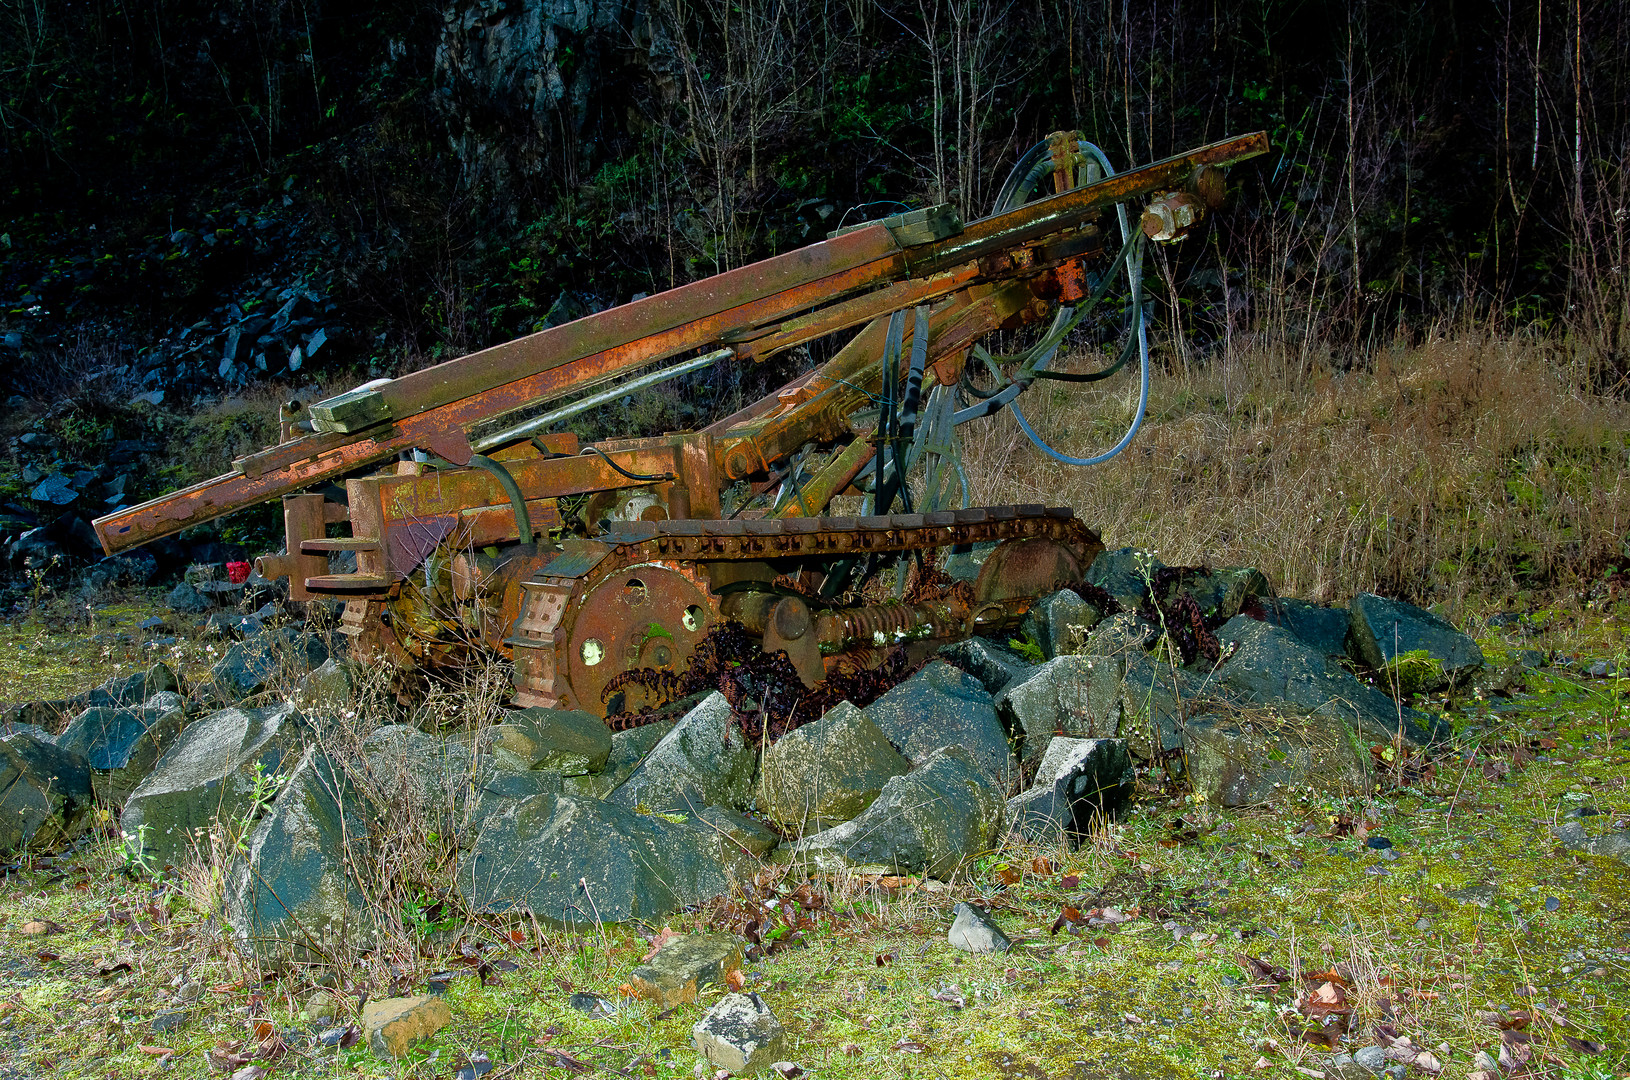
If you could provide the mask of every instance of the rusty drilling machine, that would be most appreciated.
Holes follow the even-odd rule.
[[[764,655],[779,654],[809,689],[966,637],[1013,627],[1039,597],[1080,580],[1103,544],[1069,510],[1030,505],[970,508],[955,432],[960,425],[1010,408],[1024,432],[1059,460],[1086,465],[1119,451],[1134,435],[1148,395],[1149,358],[1140,284],[1143,243],[1175,241],[1223,201],[1225,166],[1267,152],[1264,133],[1231,138],[1121,174],[1078,132],[1058,132],[1020,158],[989,216],[965,224],[948,204],[866,223],[789,252],[394,379],[380,379],[316,404],[284,406],[279,444],[236,460],[230,473],[95,521],[109,554],[280,497],[287,548],[256,563],[267,578],[289,577],[291,598],[339,597],[353,658],[433,672],[497,655],[513,661],[514,702],[631,718],[673,691],[712,632],[727,627]],[[828,360],[762,400],[699,430],[586,445],[558,427],[569,417],[729,358],[755,361],[842,332],[853,334]],[[1143,380],[1136,421],[1117,446],[1096,458],[1067,458],[1042,444],[1019,410],[1018,397],[1035,382],[1100,380],[1135,362]],[[1096,370],[1072,372],[1049,367],[1067,338],[1077,367],[1101,354]],[[859,495],[864,516],[827,516],[833,498]],[[999,329],[1023,347],[998,356],[979,343]],[[333,552],[355,552],[356,572],[330,573]],[[330,526],[347,522],[350,536],[330,537]]]

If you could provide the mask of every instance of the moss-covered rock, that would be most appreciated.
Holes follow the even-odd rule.
[[[911,763],[898,753],[864,711],[847,702],[841,702],[818,720],[786,733],[764,753],[758,795],[759,810],[774,822],[816,831],[846,821],[864,812],[891,778],[908,772]]]
[[[185,716],[185,702],[178,693],[166,691],[154,695],[143,704],[134,708],[91,708],[78,715],[56,741],[59,746],[85,757],[91,770],[92,785],[97,799],[106,806],[120,806],[151,771],[163,753],[180,733]]]
[[[82,830],[85,813],[93,802],[90,771],[84,757],[22,731],[0,738],[0,854],[10,855],[27,847],[40,850],[70,838]]]
[[[1353,598],[1349,628],[1349,654],[1377,672],[1385,686],[1402,696],[1414,692],[1438,690],[1464,681],[1484,667],[1484,657],[1476,641],[1433,613],[1405,602],[1362,592]]]

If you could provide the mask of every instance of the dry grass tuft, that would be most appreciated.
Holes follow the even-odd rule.
[[[1327,601],[1367,589],[1457,608],[1467,597],[1576,589],[1620,555],[1630,520],[1630,414],[1620,401],[1585,392],[1582,367],[1559,363],[1546,343],[1464,335],[1412,348],[1394,347],[1369,370],[1311,371],[1281,359],[1240,353],[1200,370],[1155,376],[1147,424],[1127,452],[1101,467],[1075,468],[1054,463],[1032,447],[1009,416],[963,430],[974,503],[1039,502],[1069,505],[1111,545],[1154,549],[1169,564],[1245,564],[1260,567],[1282,593]],[[1112,445],[1132,417],[1137,384],[1119,381],[1112,390],[1039,387],[1023,399],[1031,423],[1061,451],[1080,456]]]

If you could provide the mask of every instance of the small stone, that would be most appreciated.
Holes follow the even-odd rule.
[[[341,1003],[337,996],[326,990],[317,990],[307,1001],[303,1009],[303,1016],[309,1022],[314,1024],[331,1021],[341,1014]]]
[[[1379,850],[1389,849],[1393,846],[1392,842],[1384,836],[1372,835],[1365,839],[1365,846],[1372,849]]]
[[[649,1000],[664,1008],[698,1000],[701,987],[723,985],[731,972],[740,970],[744,957],[743,942],[733,935],[718,933],[701,933],[687,935],[673,940],[631,972],[628,980],[636,996]]]
[[[1378,1075],[1385,1071],[1388,1065],[1388,1060],[1384,1049],[1377,1046],[1367,1046],[1357,1051],[1354,1055],[1354,1061],[1369,1071]]]
[[[183,614],[201,614],[209,610],[212,606],[209,600],[191,584],[186,581],[177,584],[167,596],[165,603],[173,611]]]
[[[333,1047],[340,1044],[351,1030],[349,1027],[336,1027],[323,1030],[317,1037],[318,1045],[325,1047]]]
[[[571,1008],[584,1013],[592,1019],[603,1019],[612,1015],[618,1010],[611,1001],[594,994],[582,992],[571,993],[568,1003]]]
[[[150,1025],[150,1030],[156,1034],[169,1032],[178,1029],[184,1025],[190,1017],[190,1012],[186,1010],[173,1010],[161,1014],[154,1018]]]
[[[1006,952],[1011,948],[1011,942],[989,917],[988,913],[968,903],[960,902],[955,906],[955,918],[948,934],[948,939],[951,945],[963,951],[978,954]]]
[[[439,998],[426,994],[407,998],[391,998],[370,1002],[363,1008],[362,1027],[370,1048],[378,1057],[397,1058],[404,1056],[413,1042],[430,1037],[452,1021],[451,1009]]]
[[[1415,931],[1424,931],[1430,928],[1430,921],[1424,917],[1420,917],[1414,924]]]
[[[785,1048],[785,1031],[758,993],[730,993],[714,1005],[692,1029],[693,1038],[698,1052],[715,1066],[737,1075],[756,1073],[781,1057]]]
[[[1547,896],[1544,901],[1544,907],[1547,912],[1554,912],[1560,909],[1561,902],[1557,897],[1551,896]]]

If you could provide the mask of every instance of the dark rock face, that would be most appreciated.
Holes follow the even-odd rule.
[[[60,747],[85,757],[91,770],[92,783],[96,796],[104,805],[119,806],[151,771],[158,759],[179,734],[185,717],[185,702],[178,693],[166,691],[154,695],[141,706],[133,708],[89,708],[74,719],[56,742]]]
[[[1218,631],[1218,640],[1234,646],[1234,652],[1217,673],[1218,683],[1252,702],[1270,705],[1280,703],[1313,713],[1341,719],[1370,741],[1388,742],[1396,732],[1415,746],[1425,745],[1439,736],[1432,718],[1398,703],[1380,691],[1366,685],[1307,646],[1286,630],[1243,617],[1234,617]]]
[[[300,749],[300,717],[293,707],[285,704],[261,709],[228,709],[202,718],[186,728],[127,799],[119,821],[126,845],[157,865],[179,865],[192,856],[196,846],[206,843],[208,831],[217,823],[245,822],[254,815],[256,797],[269,795],[272,778],[292,765]]]
[[[605,801],[539,794],[508,805],[488,816],[471,849],[462,856],[457,873],[459,891],[476,912],[528,911],[553,925],[569,926],[662,917],[681,907],[729,891],[718,839],[654,815],[639,815]]]
[[[238,942],[262,959],[322,960],[345,948],[365,945],[373,940],[377,929],[357,879],[369,856],[368,833],[371,816],[365,801],[341,768],[314,746],[305,750],[267,814],[247,837],[245,852],[227,872],[225,916]]]
[[[189,583],[184,581],[176,584],[166,598],[166,605],[173,611],[183,614],[201,614],[210,610],[213,606],[210,600]]]
[[[494,12],[490,4],[462,0],[448,10],[435,57],[436,100],[449,119],[456,152],[467,168],[480,169],[500,191],[522,178],[577,171],[587,174],[598,164],[595,148],[618,134],[631,99],[623,97],[640,86],[675,87],[673,47],[650,6],[637,0],[623,0],[588,6],[556,0],[520,0]]]
[[[92,801],[91,775],[84,757],[23,731],[0,738],[0,854],[10,855],[27,847],[47,847],[71,838],[80,831],[84,816]]]
[[[858,818],[800,840],[788,849],[791,856],[825,869],[864,865],[886,866],[903,873],[925,873],[942,878],[952,873],[966,859],[992,846],[1003,824],[1004,806],[1001,796],[975,759],[961,746],[943,746],[910,772],[890,780],[876,800]]]
[[[1050,844],[1088,832],[1094,817],[1115,812],[1129,799],[1135,777],[1125,740],[1054,737],[1048,745],[1031,788],[1008,801],[1007,810],[1010,827],[1032,842]]]
[[[743,808],[751,798],[756,756],[735,722],[729,704],[720,693],[713,693],[684,716],[607,799],[625,809],[694,812],[711,805]]]
[[[913,762],[920,765],[945,745],[962,746],[991,782],[1004,791],[1019,771],[991,697],[979,680],[937,659],[866,707],[867,714],[894,746]]]
[[[1433,613],[1397,600],[1363,592],[1354,597],[1351,607],[1349,642],[1351,655],[1385,676],[1389,685],[1397,685],[1403,693],[1435,690],[1463,682],[1484,666],[1484,658],[1476,641]]]
[[[841,702],[819,720],[782,735],[764,754],[759,787],[759,810],[777,823],[819,830],[848,820],[864,811],[893,777],[906,773],[910,766],[865,713],[848,702]]]
[[[612,733],[603,720],[585,712],[530,708],[509,713],[506,721],[523,731],[531,747],[529,768],[553,769],[565,775],[578,775],[602,771],[612,749]]]

